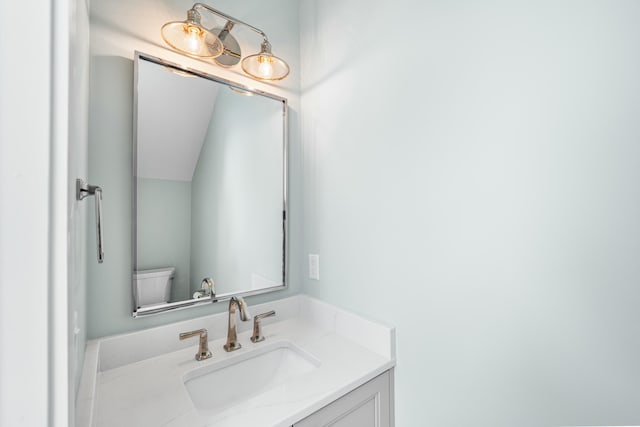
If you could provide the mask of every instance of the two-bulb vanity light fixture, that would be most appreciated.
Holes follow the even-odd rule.
[[[226,67],[231,67],[240,62],[244,72],[255,79],[264,80],[282,80],[289,74],[289,67],[285,61],[273,55],[271,51],[271,46],[265,33],[261,30],[244,22],[225,14],[202,3],[196,3],[187,12],[187,19],[183,21],[174,21],[166,23],[161,30],[162,37],[166,43],[179,52],[193,57],[213,59],[217,64]],[[261,48],[259,53],[242,58],[241,50],[237,41],[230,33],[235,24],[243,25],[262,36]],[[205,10],[222,18],[227,21],[223,28],[205,29],[201,23],[201,16],[198,10]]]

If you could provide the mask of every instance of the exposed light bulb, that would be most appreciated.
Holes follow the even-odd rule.
[[[258,70],[260,77],[267,79],[272,78],[274,70],[273,65],[273,59],[269,56],[264,55],[260,55],[258,58],[259,63]]]
[[[203,36],[204,32],[198,27],[193,25],[185,25],[184,29],[186,34],[185,33],[188,48],[193,52],[197,52],[200,48],[201,44],[203,41]]]
[[[280,80],[286,77],[289,73],[289,67],[283,60],[275,56],[271,52],[271,46],[265,38],[262,44],[260,53],[248,56],[242,60],[242,67],[243,71],[252,77],[259,80]]]

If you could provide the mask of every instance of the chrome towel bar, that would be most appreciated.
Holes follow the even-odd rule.
[[[83,179],[76,179],[76,200],[82,200],[87,197],[93,195],[95,198],[96,224],[97,259],[98,263],[102,263],[104,259],[103,242],[102,210],[102,189],[98,186],[89,185]]]

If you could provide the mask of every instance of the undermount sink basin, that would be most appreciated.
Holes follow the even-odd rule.
[[[198,410],[207,412],[216,411],[232,406],[252,397],[267,391],[299,376],[312,371],[320,365],[319,361],[290,342],[278,342],[264,345],[256,349],[189,372],[183,378],[186,388],[193,403]]]

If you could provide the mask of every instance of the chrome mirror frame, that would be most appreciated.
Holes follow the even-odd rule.
[[[270,93],[248,87],[238,83],[201,71],[179,65],[151,55],[136,51],[134,56],[133,133],[132,198],[132,269],[131,290],[132,312],[133,318],[140,318],[229,300],[233,297],[244,297],[272,292],[286,289],[288,285],[288,143],[288,106],[287,99]],[[283,122],[283,177],[282,230],[282,283],[278,285],[259,289],[218,294],[211,292],[207,298],[193,298],[145,307],[136,307],[135,286],[133,276],[137,260],[137,177],[138,120],[138,88],[139,60],[145,60],[174,70],[178,73],[187,73],[225,85],[234,90],[264,96],[282,103]]]

